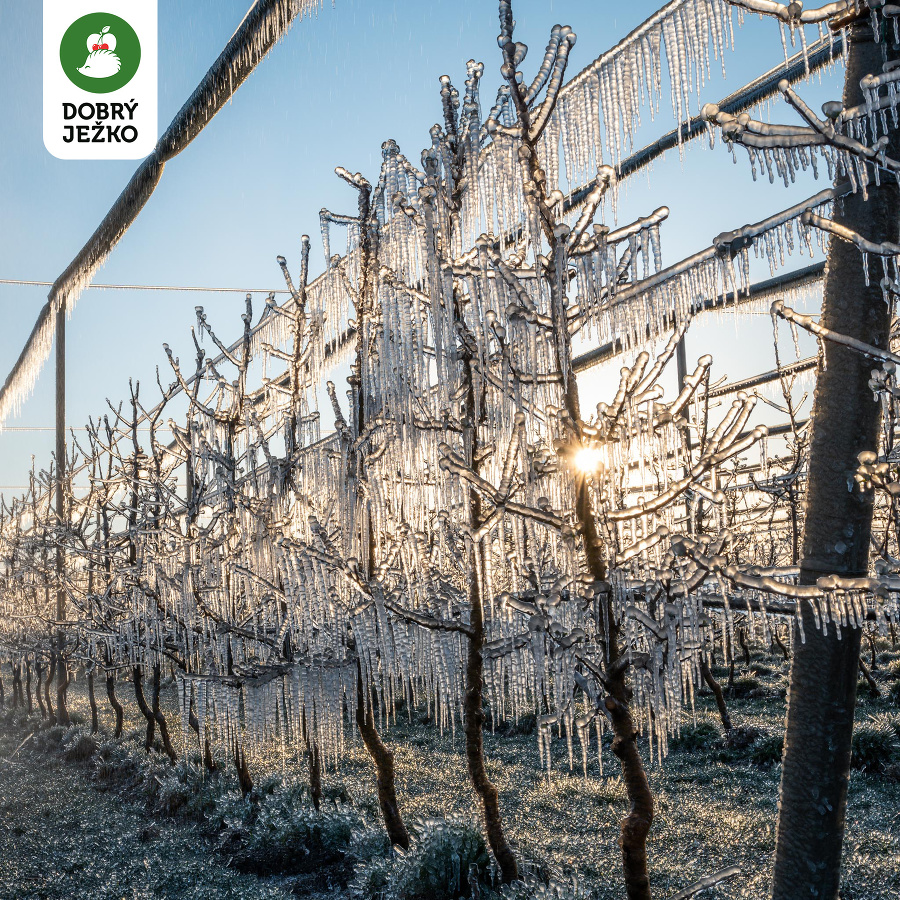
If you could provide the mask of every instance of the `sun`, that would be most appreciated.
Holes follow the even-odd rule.
[[[586,475],[594,474],[598,472],[602,466],[602,455],[599,448],[591,446],[585,446],[576,452],[574,459],[574,465],[579,472]]]

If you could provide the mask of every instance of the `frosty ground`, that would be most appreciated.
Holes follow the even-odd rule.
[[[370,764],[363,748],[351,739],[339,770],[327,772],[325,824],[312,832],[302,750],[277,748],[253,763],[256,793],[242,801],[230,769],[202,780],[189,759],[175,773],[161,754],[143,758],[142,731],[128,683],[119,684],[129,718],[121,742],[108,737],[113,722],[108,707],[101,700],[101,736],[91,742],[82,725],[90,717],[82,681],[71,691],[77,730],[49,729],[36,717],[6,711],[0,730],[0,900],[16,898],[257,898],[379,896],[377,875],[386,866]],[[778,658],[760,655],[736,675],[730,707],[735,726],[754,730],[726,744],[710,697],[700,697],[695,721],[688,721],[665,762],[649,771],[657,809],[649,843],[654,896],[665,899],[705,874],[736,863],[742,874],[702,895],[710,900],[765,897],[772,854],[787,665]],[[577,873],[584,896],[607,900],[622,897],[617,834],[626,803],[614,756],[604,747],[604,777],[595,756],[584,779],[576,742],[574,771],[570,774],[565,740],[554,741],[554,769],[550,778],[541,770],[532,721],[487,734],[488,771],[499,788],[511,838],[538,878],[567,880]],[[876,700],[861,682],[858,731],[875,735],[873,748],[860,744],[851,780],[842,900],[887,900],[900,894],[900,754],[889,728],[900,728],[900,709],[890,693],[900,671],[900,654],[887,650],[878,655],[875,675],[883,694]],[[424,710],[402,710],[383,736],[395,752],[404,814],[420,835],[439,817],[478,824],[466,773],[461,732],[440,734]],[[415,897],[415,848],[405,866],[406,896]],[[167,698],[174,731],[174,687],[169,685]]]

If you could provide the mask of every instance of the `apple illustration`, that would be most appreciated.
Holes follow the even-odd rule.
[[[110,31],[110,26],[105,26],[100,33],[95,33],[88,36],[87,41],[87,47],[89,51],[94,52],[101,50],[107,50],[114,51],[117,43],[116,37]]]

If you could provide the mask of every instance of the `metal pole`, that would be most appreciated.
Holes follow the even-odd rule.
[[[65,497],[66,460],[65,407],[66,391],[65,374],[66,305],[64,299],[56,314],[56,432],[56,509],[59,529],[62,533],[67,521]],[[65,703],[65,691],[69,680],[63,654],[65,637],[63,623],[66,617],[66,599],[63,579],[65,560],[63,545],[61,539],[56,551],[56,566],[58,582],[56,599],[57,647],[58,656],[57,665],[57,720],[59,724],[68,724],[68,716]]]
[[[676,346],[677,385],[676,393],[682,390],[687,374],[686,345],[686,335],[683,334]],[[694,520],[691,514],[690,501],[686,503],[687,527],[689,533],[694,533]],[[684,431],[685,448],[689,456],[692,448],[692,444],[690,428],[686,427]],[[701,511],[700,498],[697,498],[697,516],[698,522]]]

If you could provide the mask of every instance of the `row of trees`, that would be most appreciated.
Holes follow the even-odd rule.
[[[887,332],[876,340],[833,321],[824,337],[830,372],[834,345],[881,400],[887,458],[856,455],[879,448],[877,404],[865,400],[866,431],[854,436],[854,471],[885,496],[882,567],[869,577],[870,491],[849,494],[861,529],[841,539],[859,558],[854,567],[815,569],[816,537],[808,522],[851,521],[802,507],[808,457],[811,489],[827,493],[815,476],[818,428],[805,439],[788,376],[782,378],[792,437],[786,456],[769,453],[764,426],[750,427],[755,400],[743,393],[718,412],[711,401],[710,356],[679,376],[675,396],[666,400],[663,384],[694,311],[730,290],[746,289],[750,252],[778,262],[782,249],[860,222],[842,217],[881,201],[887,223],[892,199],[865,168],[893,169],[883,141],[874,150],[824,122],[813,136],[704,111],[734,141],[832,149],[853,180],[761,222],[718,237],[710,249],[663,270],[659,242],[665,207],[617,229],[597,221],[616,189],[616,170],[602,164],[578,206],[561,190],[586,159],[599,101],[621,73],[622,59],[564,81],[575,33],[557,25],[532,81],[521,72],[528,48],[515,40],[511,3],[499,0],[503,86],[486,117],[481,110],[482,65],[470,61],[463,94],[442,78],[443,119],[417,164],[386,141],[379,181],[336,169],[357,195],[354,215],[321,212],[327,273],[309,282],[309,240],[304,238],[297,281],[279,258],[291,296],[280,308],[271,297],[256,325],[248,297],[241,341],[227,347],[199,307],[192,373],[166,348],[170,372],[151,404],[134,384],[129,400],[91,423],[58,473],[35,475],[28,495],[4,508],[0,530],[3,647],[15,671],[34,669],[49,712],[63,723],[69,667],[85,667],[93,709],[95,673],[102,673],[121,730],[116,673],[129,672],[150,747],[157,733],[173,762],[178,756],[159,700],[162,670],[176,671],[182,723],[211,769],[223,752],[233,759],[245,794],[252,790],[252,755],[270,740],[302,743],[308,750],[312,797],[320,799],[322,765],[339,761],[348,726],[355,727],[372,758],[381,810],[392,844],[409,847],[391,754],[378,731],[397,699],[429,702],[441,727],[462,724],[470,778],[503,882],[516,880],[520,865],[505,833],[498,794],[487,773],[483,740],[486,707],[495,721],[535,712],[542,754],[554,732],[579,741],[586,767],[592,732],[610,728],[630,803],[620,837],[628,898],[650,898],[647,844],[654,805],[637,741],[642,730],[660,757],[701,680],[717,689],[707,661],[714,648],[732,654],[736,613],[768,642],[778,617],[796,622],[794,671],[782,793],[784,822],[804,820],[792,754],[809,752],[809,713],[823,680],[821,652],[841,653],[846,700],[855,691],[859,625],[871,614],[883,628],[896,613],[891,551],[897,535],[892,469],[896,392]],[[583,405],[573,367],[573,342],[582,335],[613,336],[634,347],[670,328],[671,334],[656,358],[643,351],[623,370],[617,393],[590,413]],[[723,33],[720,2],[671,3],[619,56],[646,58],[644,43],[693,26],[695,38]],[[780,825],[776,893],[800,884],[783,866],[839,855],[839,845],[806,850]],[[849,82],[859,83],[883,48],[850,21]],[[323,377],[341,359],[352,363],[346,399]],[[67,514],[61,522],[49,503],[57,480],[67,485]],[[327,392],[334,434],[322,437],[319,406]],[[846,791],[846,776],[825,761],[821,775]],[[346,230],[347,254],[331,256],[333,230]],[[63,589],[69,606],[65,622],[55,616],[55,591]],[[829,381],[820,375],[815,414],[819,423]],[[788,24],[818,21],[792,3]],[[836,645],[827,623],[856,626]],[[859,353],[886,361],[874,379]],[[803,327],[820,327],[781,306],[776,311]],[[86,493],[73,489],[76,470],[89,480]],[[836,3],[826,17],[846,14],[853,4]],[[56,710],[47,686],[57,677]]]

